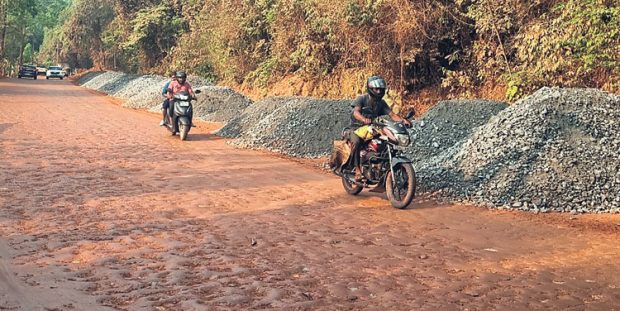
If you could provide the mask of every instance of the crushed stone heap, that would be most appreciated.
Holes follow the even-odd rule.
[[[109,71],[105,72],[89,72],[77,79],[77,83],[85,87],[99,91],[124,100],[123,107],[145,109],[155,112],[160,112],[163,97],[161,93],[163,87],[169,78],[157,75],[144,75],[140,76],[118,72]],[[194,104],[194,116],[199,119],[207,121],[226,122],[232,118],[239,115],[251,102],[248,98],[227,87],[212,86],[206,79],[193,76],[187,77],[195,89],[199,89],[203,92],[198,95],[198,99]]]
[[[304,97],[278,97],[267,99],[249,107],[240,118],[231,120],[231,124],[221,130],[222,135],[237,137],[231,144],[246,148],[263,149],[282,153],[293,156],[306,157],[316,157],[325,156],[330,153],[334,139],[339,139],[343,128],[350,123],[351,100],[328,100]]]
[[[251,100],[228,87],[218,86],[203,86],[198,88],[202,93],[197,95],[198,100],[194,102],[194,114],[204,121],[223,122],[227,122],[240,114],[251,104]]]
[[[412,121],[412,127],[409,131],[412,139],[412,144],[405,150],[414,163],[423,186],[427,178],[421,178],[426,175],[427,171],[448,158],[453,157],[460,147],[471,135],[476,128],[487,123],[490,118],[507,107],[507,103],[484,100],[448,100],[439,102],[420,118]]]
[[[439,164],[432,175],[429,190],[439,192],[441,196],[465,200],[490,206],[514,208],[539,212],[553,211],[570,212],[620,212],[620,119],[620,96],[593,89],[570,89],[544,88],[499,113],[486,124],[478,128],[453,157]]]

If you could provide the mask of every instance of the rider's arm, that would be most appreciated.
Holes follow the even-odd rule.
[[[362,108],[364,104],[364,96],[360,96],[355,99],[355,100],[353,104],[354,107],[352,115],[355,119],[363,124],[370,124],[371,120],[363,116],[362,112]]]
[[[389,115],[392,120],[396,122],[404,121],[403,122],[407,127],[411,126],[411,122],[408,120],[404,118],[403,118],[397,114],[393,113],[395,112],[390,111]]]
[[[196,96],[192,86],[189,82],[186,81],[185,84],[187,87],[187,89],[192,99],[196,99]]]
[[[166,95],[166,96],[170,101],[173,97],[173,95],[172,82],[168,87]]]
[[[389,116],[393,121],[398,122],[402,121],[404,122],[406,126],[410,126],[411,124],[409,120],[403,118],[399,115],[393,112],[387,104],[385,104],[385,106],[384,110]]]
[[[370,124],[371,122],[371,120],[370,119],[363,116],[361,112],[362,108],[361,107],[356,105],[354,108],[353,112],[353,116],[355,119],[363,124]]]
[[[162,89],[162,96],[166,97],[167,93],[168,93],[168,89],[170,85],[170,81],[167,81],[163,88]]]

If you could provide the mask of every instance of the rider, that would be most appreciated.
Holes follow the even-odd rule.
[[[176,75],[173,71],[170,75],[170,80],[166,82],[162,90],[162,96],[165,98],[162,104],[162,120],[159,125],[162,126],[166,123],[165,122],[167,116],[169,105],[169,99],[167,98],[168,88],[171,82],[175,81],[176,79]]]
[[[187,79],[187,75],[185,71],[176,71],[175,76],[176,80],[171,82],[167,90],[167,98],[171,103],[175,94],[182,92],[188,92],[193,100],[197,98],[194,92],[190,83],[186,81]]]
[[[386,81],[380,76],[370,76],[366,82],[367,94],[361,95],[356,98],[353,104],[354,108],[351,117],[351,127],[359,130],[354,130],[350,132],[350,140],[352,144],[351,156],[350,160],[355,167],[355,180],[360,182],[363,178],[360,160],[360,150],[365,141],[365,138],[360,137],[360,133],[365,132],[368,125],[372,124],[372,119],[376,118],[383,115],[388,115],[395,122],[403,121],[406,126],[411,126],[410,120],[404,119],[394,113],[383,99],[386,92],[387,86]]]

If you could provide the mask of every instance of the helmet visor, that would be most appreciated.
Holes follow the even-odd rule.
[[[384,89],[386,88],[386,84],[385,80],[381,79],[374,79],[368,82],[368,88],[372,89],[375,88]]]

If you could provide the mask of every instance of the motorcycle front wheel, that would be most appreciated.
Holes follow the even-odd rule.
[[[182,141],[186,140],[188,132],[189,132],[190,126],[191,125],[181,124],[179,126],[179,130],[180,138]]]
[[[409,163],[403,163],[394,167],[394,171],[395,179],[391,172],[388,175],[386,181],[386,190],[387,196],[390,202],[395,208],[404,209],[409,205],[415,196],[416,185],[415,172],[413,166]]]

